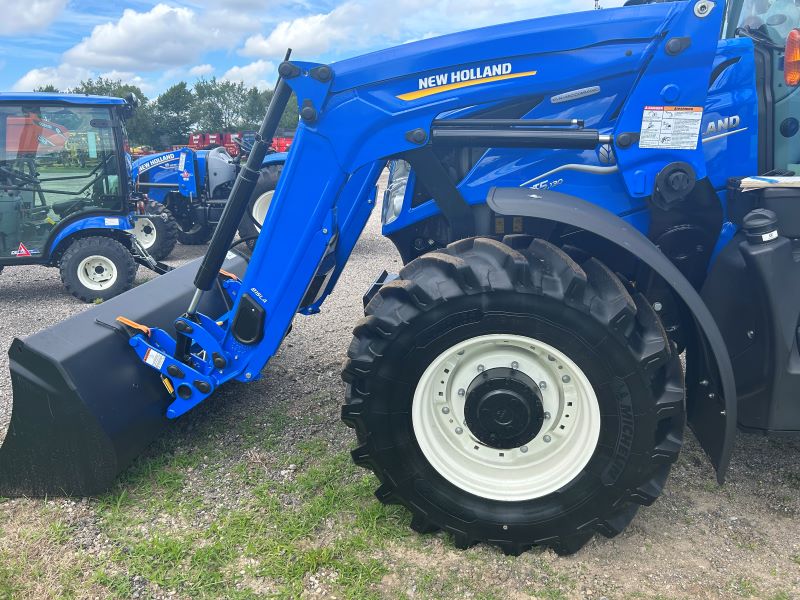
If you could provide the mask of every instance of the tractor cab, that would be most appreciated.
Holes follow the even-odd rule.
[[[101,216],[110,223],[119,224],[128,214],[128,180],[125,167],[122,163],[124,134],[119,109],[127,104],[124,100],[113,98],[72,97],[67,103],[55,95],[0,95],[0,265],[9,265],[21,262],[50,262],[53,242],[61,230],[88,216]]]
[[[800,5],[794,0],[739,0],[730,5],[727,15],[723,35],[724,39],[750,38],[754,46],[756,85],[758,92],[758,105],[759,129],[758,170],[761,174],[771,172],[800,175],[800,147],[797,136],[800,131],[800,53]],[[744,123],[728,121],[724,131],[715,131],[710,133],[733,135]]]

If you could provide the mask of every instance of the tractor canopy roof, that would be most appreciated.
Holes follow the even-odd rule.
[[[122,98],[80,94],[55,93],[33,92],[0,92],[0,104],[7,103],[13,103],[30,102],[60,104],[81,105],[123,105],[127,102]]]

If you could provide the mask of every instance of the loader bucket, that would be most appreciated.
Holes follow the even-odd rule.
[[[164,411],[171,400],[158,374],[140,361],[128,342],[128,337],[115,322],[116,317],[123,316],[147,325],[171,330],[174,319],[185,312],[194,291],[193,280],[199,264],[195,261],[23,340],[15,339],[9,351],[13,396],[12,415],[8,432],[0,450],[0,496],[95,495],[108,489],[116,478],[169,424]],[[223,314],[227,308],[217,287],[204,295],[200,310],[209,315]],[[246,268],[245,260],[238,256],[225,261],[224,269],[241,276]]]

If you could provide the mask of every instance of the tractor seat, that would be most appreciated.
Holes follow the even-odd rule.
[[[63,218],[81,208],[84,204],[84,200],[80,198],[73,199],[59,201],[52,204],[52,210],[58,215]]]

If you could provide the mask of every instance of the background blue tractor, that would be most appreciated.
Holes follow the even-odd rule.
[[[365,296],[365,318],[356,325],[343,375],[346,384],[342,418],[357,433],[353,461],[377,474],[379,501],[406,506],[416,532],[446,530],[460,549],[483,540],[515,555],[537,544],[565,554],[577,551],[596,533],[611,537],[625,529],[641,507],[657,500],[681,448],[687,420],[723,482],[738,428],[763,434],[800,433],[800,258],[800,179],[790,178],[800,162],[800,13],[792,0],[633,2],[631,6],[511,23],[417,42],[328,65],[285,60],[259,139],[271,139],[293,91],[297,95],[302,120],[249,262],[229,250],[242,217],[250,207],[267,145],[258,141],[241,169],[203,262],[169,273],[107,304],[11,346],[11,365],[15,399],[9,435],[0,452],[0,494],[93,493],[103,489],[168,422],[197,406],[228,381],[256,381],[299,315],[316,314],[333,289],[376,203],[376,182],[388,163],[393,166],[383,211],[384,229],[406,263],[397,275],[382,274]]]
[[[7,94],[0,94],[0,268],[36,264],[58,267],[65,286],[75,296],[85,301],[106,300],[130,288],[139,263],[164,271],[155,261],[165,258],[175,245],[177,230],[174,220],[165,208],[131,192],[125,150],[124,120],[134,108],[134,100],[82,95],[52,94]]]
[[[175,218],[178,226],[178,240],[184,244],[204,244],[210,239],[216,226],[220,219],[237,175],[249,148],[242,142],[242,152],[236,157],[232,157],[222,146],[207,150],[197,150],[186,148],[145,156],[133,162],[131,174],[135,189],[147,194],[148,198],[166,207]],[[286,154],[273,152],[266,156],[260,166],[259,180],[249,204],[247,213],[240,224],[240,235],[254,244],[277,182]]]

